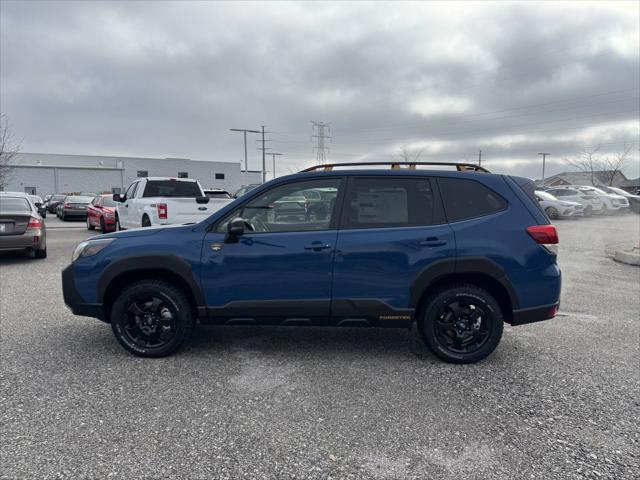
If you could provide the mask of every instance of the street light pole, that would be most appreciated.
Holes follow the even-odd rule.
[[[273,174],[273,179],[277,178],[276,177],[276,168],[275,157],[277,156],[281,156],[284,154],[280,153],[271,152],[267,153],[272,156]]]
[[[247,145],[247,133],[255,133],[257,134],[262,132],[256,130],[242,129],[237,129],[233,128],[229,131],[243,132],[244,142],[244,156],[245,160],[243,180],[246,186],[248,171],[248,166]]]
[[[538,155],[541,155],[543,160],[542,167],[542,185],[544,188],[545,182],[545,169],[546,157],[552,155],[549,153],[538,153]]]

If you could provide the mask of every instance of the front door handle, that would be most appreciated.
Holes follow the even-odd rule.
[[[305,246],[304,247],[305,250],[322,251],[321,250],[332,248],[330,244],[323,243],[318,241],[319,242],[314,242]]]
[[[421,247],[422,246],[426,246],[433,247],[446,245],[447,241],[436,237],[428,237],[428,238],[420,242]]]

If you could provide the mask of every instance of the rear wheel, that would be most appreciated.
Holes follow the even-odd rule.
[[[35,258],[38,259],[43,259],[47,258],[47,250],[45,245],[45,248],[41,250],[35,250]]]
[[[142,227],[152,227],[151,222],[148,216],[146,215],[144,215],[142,219]]]
[[[169,355],[179,348],[187,339],[191,333],[195,322],[192,306],[183,291],[168,283],[156,280],[144,280],[135,283],[125,288],[116,299],[112,306],[110,318],[113,332],[119,343],[127,350],[136,355],[144,357],[160,357]]]
[[[550,220],[551,219],[555,219],[559,218],[559,213],[557,209],[553,207],[547,207],[545,210]]]
[[[420,331],[427,346],[436,356],[450,363],[472,363],[483,359],[493,352],[500,341],[503,330],[503,314],[497,301],[486,291],[474,285],[466,284],[452,284],[431,295],[425,302],[421,320]]]

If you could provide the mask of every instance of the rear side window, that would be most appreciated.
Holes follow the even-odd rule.
[[[496,193],[479,182],[473,180],[458,178],[439,178],[438,182],[442,195],[448,220],[451,222],[478,217],[491,214],[506,209],[507,205],[506,201]]]
[[[431,180],[427,178],[359,178],[352,178],[344,205],[342,228],[371,228],[425,226],[442,223],[443,219],[441,207],[433,190]]]
[[[164,180],[162,181],[148,181],[144,191],[143,197],[182,197],[193,198],[201,196],[201,192],[196,182],[192,182]]]

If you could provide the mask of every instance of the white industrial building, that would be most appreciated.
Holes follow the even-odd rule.
[[[51,193],[96,192],[106,192],[121,193],[135,178],[149,176],[162,177],[193,178],[199,181],[204,188],[220,188],[233,192],[244,185],[261,183],[261,171],[242,171],[240,162],[200,161],[178,158],[150,158],[28,153],[18,153],[12,159],[6,191],[21,191],[42,196]]]

